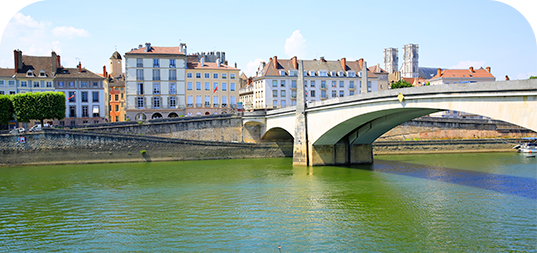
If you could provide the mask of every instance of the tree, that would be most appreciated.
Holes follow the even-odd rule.
[[[65,116],[65,112],[66,108],[65,103],[66,98],[63,92],[36,92],[34,93],[27,93],[17,94],[12,97],[14,110],[18,120],[22,122],[28,122],[31,120],[38,120],[41,122],[41,126],[44,126],[44,119],[63,119]]]
[[[537,76],[530,76],[529,79],[537,79]]]
[[[413,87],[413,85],[404,80],[400,80],[391,84],[391,89],[395,89],[409,87]]]
[[[9,95],[0,95],[0,123],[3,124],[8,124],[10,120],[13,120],[14,110],[12,102]]]

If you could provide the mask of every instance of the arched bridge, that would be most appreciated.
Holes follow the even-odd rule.
[[[297,113],[296,107],[292,107],[269,111],[264,115],[244,114],[243,121],[244,126],[255,125],[261,126],[259,133],[264,139],[293,138],[295,143],[294,165],[323,165],[372,163],[373,159],[371,143],[384,133],[396,126],[417,117],[445,110],[455,110],[489,117],[511,123],[537,132],[537,79],[508,81],[472,83],[404,88],[363,94],[317,102],[307,104],[304,110]],[[297,142],[300,149],[297,153]]]

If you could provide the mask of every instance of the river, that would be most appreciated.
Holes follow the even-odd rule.
[[[376,156],[374,165],[353,166],[293,167],[290,158],[73,165],[0,168],[0,252],[32,251],[37,252],[132,252],[449,252],[537,252],[537,158],[529,158],[517,153],[481,153],[477,154],[459,154]]]

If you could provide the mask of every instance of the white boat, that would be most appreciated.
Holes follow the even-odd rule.
[[[529,137],[525,138],[522,138],[523,142],[513,148],[518,149],[519,152],[526,153],[537,153],[537,138],[533,137]]]

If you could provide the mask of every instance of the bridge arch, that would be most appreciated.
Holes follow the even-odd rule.
[[[281,141],[292,142],[294,138],[292,134],[290,132],[283,128],[278,127],[274,127],[265,132],[261,139],[264,140],[277,141]]]

